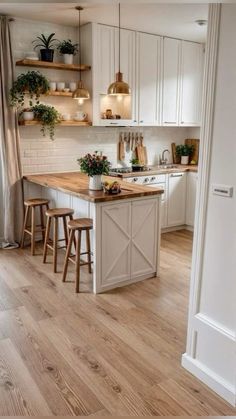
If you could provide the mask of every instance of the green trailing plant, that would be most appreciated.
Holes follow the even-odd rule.
[[[103,156],[102,153],[98,153],[96,150],[93,154],[87,153],[84,157],[80,158],[77,160],[79,163],[81,172],[88,174],[88,176],[92,177],[96,175],[108,175],[110,170],[111,164],[108,160],[107,156]]]
[[[56,125],[61,122],[60,121],[60,115],[58,111],[53,107],[48,105],[41,104],[37,104],[31,109],[33,110],[35,119],[39,121],[40,122],[42,126],[41,131],[44,137],[48,131],[51,140],[54,140],[55,130]]]
[[[78,51],[78,45],[76,42],[74,45],[70,39],[68,40],[64,40],[61,42],[59,44],[57,48],[60,54],[66,54],[75,55]]]
[[[55,35],[55,33],[51,33],[47,38],[44,34],[41,34],[41,36],[37,36],[35,40],[32,41],[33,45],[34,43],[34,49],[38,48],[42,48],[47,50],[52,49],[54,49],[59,41],[54,37]]]
[[[134,165],[139,165],[140,163],[138,159],[139,158],[132,158],[130,161],[131,164]]]
[[[193,145],[189,146],[191,145],[177,145],[176,148],[176,155],[181,157],[182,156],[189,156],[193,153],[194,149],[194,146]]]
[[[31,108],[33,105],[33,100],[35,100],[37,105],[39,102],[39,98],[41,94],[46,94],[49,90],[49,83],[47,79],[38,71],[27,71],[29,72],[20,74],[14,82],[12,87],[10,90],[10,102],[11,106],[24,106],[25,95],[29,95],[30,100],[29,104]]]

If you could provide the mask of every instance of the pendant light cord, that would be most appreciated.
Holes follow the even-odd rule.
[[[119,74],[120,72],[120,49],[121,39],[121,35],[120,20],[120,2],[119,5],[119,58],[118,56],[119,64]]]

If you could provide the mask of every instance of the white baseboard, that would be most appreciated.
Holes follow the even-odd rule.
[[[182,355],[182,366],[214,391],[221,397],[230,403],[234,407],[236,407],[236,389],[223,379],[205,366],[195,359],[192,358],[186,353]]]
[[[183,229],[186,230],[193,232],[194,230],[195,229],[191,226],[184,224],[179,226],[165,227],[161,229],[161,233],[164,233],[176,231],[183,230]]]

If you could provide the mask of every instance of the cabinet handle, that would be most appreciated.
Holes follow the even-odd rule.
[[[182,174],[171,174],[170,177],[181,177],[184,175]]]
[[[133,122],[137,122],[137,120],[133,120]],[[140,120],[140,122],[141,122],[141,121]]]
[[[171,121],[173,122],[169,121],[164,121],[164,124],[176,124],[176,121]]]
[[[111,122],[110,125],[118,125],[118,123],[116,122]]]
[[[145,121],[141,120],[140,119],[140,123],[143,123]]]

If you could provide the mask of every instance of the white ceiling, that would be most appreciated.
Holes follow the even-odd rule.
[[[207,19],[208,5],[203,3],[193,4],[187,3],[183,4],[163,3],[148,3],[140,2],[136,0],[134,5],[134,1],[121,3],[121,26],[135,30],[164,35],[195,41],[202,42],[206,40],[207,26],[199,27],[194,20],[201,19]],[[10,1],[4,3],[0,1],[0,13],[11,15],[11,16],[72,26],[78,25],[78,12],[75,11],[75,6],[79,4],[84,7],[81,17],[82,23],[91,22],[97,22],[105,24],[118,25],[118,7],[117,2],[108,1],[99,4],[94,1],[87,1],[86,3],[52,2],[21,2],[15,3]]]

